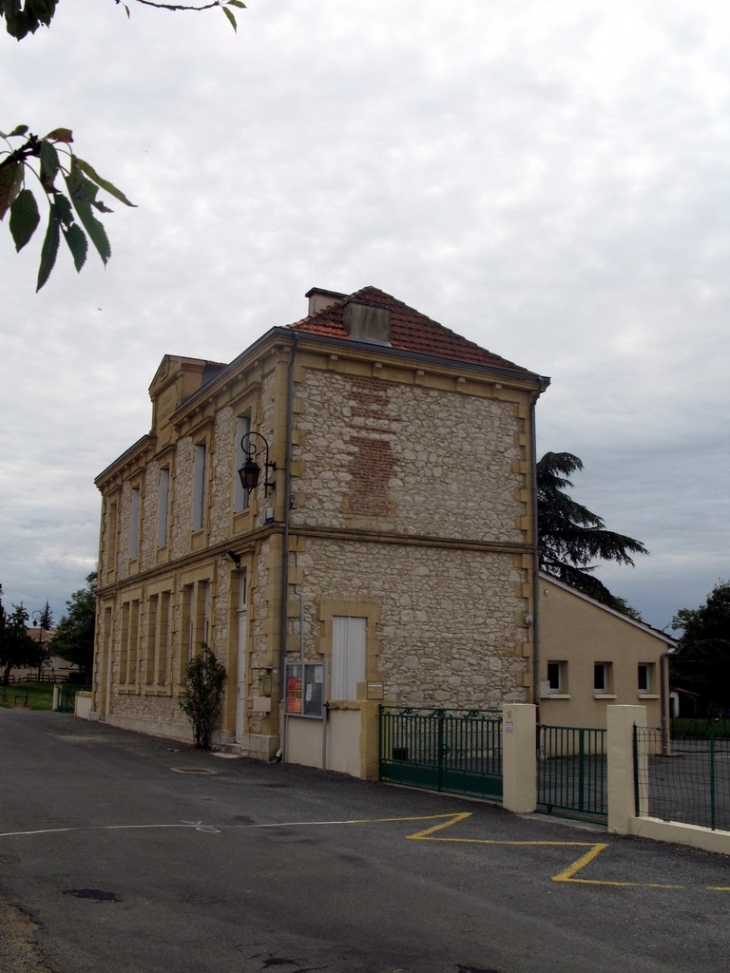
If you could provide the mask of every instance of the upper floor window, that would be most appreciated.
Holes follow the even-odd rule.
[[[236,429],[235,460],[233,473],[234,487],[234,512],[241,512],[249,508],[249,496],[247,491],[243,488],[238,471],[245,463],[246,456],[241,445],[241,440],[251,429],[251,421],[249,416],[238,416],[236,419]]]
[[[169,501],[170,477],[170,473],[169,469],[165,468],[160,470],[159,482],[158,505],[157,538],[157,543],[158,547],[162,547],[166,546],[168,539]]]
[[[196,530],[203,529],[205,522],[206,482],[206,468],[207,452],[206,445],[201,443],[194,446],[193,495],[192,528]]]
[[[134,487],[131,492],[130,517],[129,544],[129,555],[130,559],[137,559],[139,551],[139,528],[141,504],[141,493],[139,487]]]

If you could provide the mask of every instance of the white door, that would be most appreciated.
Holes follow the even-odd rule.
[[[333,616],[332,667],[330,689],[330,700],[357,700],[357,684],[366,681],[366,618],[357,617]]]
[[[237,686],[236,709],[236,742],[242,742],[245,726],[246,692],[246,671],[247,657],[246,653],[247,637],[247,595],[246,574],[242,573],[239,577],[239,595],[237,615],[238,624],[237,641]]]

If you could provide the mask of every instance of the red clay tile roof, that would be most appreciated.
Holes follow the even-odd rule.
[[[287,326],[296,331],[344,340],[352,340],[343,327],[343,311],[346,304],[351,301],[391,310],[391,344],[393,348],[415,353],[516,371],[531,375],[528,370],[484,349],[389,295],[372,286],[367,286],[352,294],[343,297],[319,312]]]

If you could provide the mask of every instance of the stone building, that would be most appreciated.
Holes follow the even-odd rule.
[[[92,717],[146,732],[187,739],[191,731],[177,703],[188,660],[206,643],[225,664],[228,673],[218,742],[268,760],[283,748],[286,759],[316,763],[326,747],[325,765],[362,774],[377,702],[485,707],[535,698],[535,584],[534,406],[549,381],[476,345],[372,286],[348,296],[314,288],[308,293],[309,315],[291,326],[273,328],[229,364],[165,355],[150,387],[153,427],[95,480],[103,497]],[[248,494],[238,475],[249,457],[261,470],[259,484]],[[309,663],[308,678],[285,680],[286,665]],[[282,735],[284,703],[292,714]],[[324,718],[307,721],[307,708]]]

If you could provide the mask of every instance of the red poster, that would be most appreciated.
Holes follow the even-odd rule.
[[[286,712],[290,714],[302,714],[302,682],[301,678],[293,677],[288,677],[287,682],[286,707]]]

